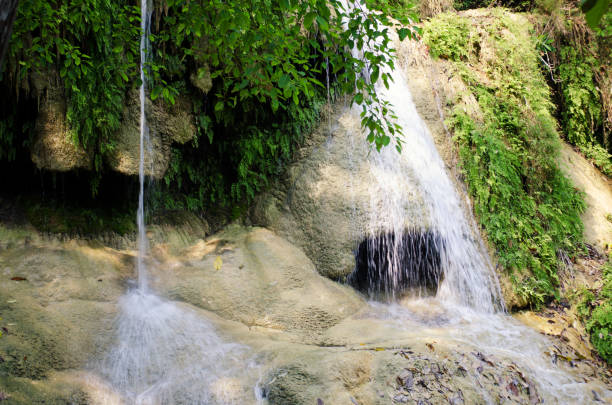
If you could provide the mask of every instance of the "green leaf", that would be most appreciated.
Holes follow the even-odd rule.
[[[353,102],[359,105],[361,105],[363,102],[363,94],[361,93],[357,93],[353,98]]]
[[[290,80],[290,79],[289,75],[285,74],[283,74],[278,82],[278,86],[282,89],[283,89],[289,84]]]
[[[312,27],[314,20],[316,17],[316,13],[314,12],[309,12],[304,18],[304,26],[306,30],[308,30]]]
[[[318,15],[316,16],[316,20],[320,30],[324,32],[328,32],[329,30],[329,26],[328,21],[323,18],[322,16]]]
[[[407,28],[401,28],[397,31],[400,41],[402,41],[407,37],[411,37],[411,30]]]
[[[223,110],[224,106],[224,101],[221,100],[216,103],[214,108],[215,112],[218,112]]]
[[[580,7],[585,14],[585,18],[589,26],[593,29],[597,28],[602,17],[607,11],[609,7],[609,0],[584,0]]]

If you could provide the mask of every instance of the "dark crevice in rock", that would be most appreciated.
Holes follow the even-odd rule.
[[[348,279],[349,284],[375,298],[392,298],[399,294],[409,291],[415,291],[419,293],[435,293],[443,277],[441,262],[441,253],[444,245],[443,241],[438,233],[430,230],[414,229],[407,229],[399,235],[393,232],[382,233],[375,237],[368,237],[361,242],[355,252],[356,264],[355,268]]]

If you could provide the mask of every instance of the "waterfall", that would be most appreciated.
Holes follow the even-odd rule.
[[[460,347],[469,347],[507,359],[519,365],[537,386],[538,392],[529,400],[533,403],[595,403],[600,394],[609,399],[611,390],[595,381],[588,381],[573,375],[571,369],[557,364],[552,341],[506,314],[498,281],[470,212],[468,202],[462,203],[426,125],[419,115],[403,72],[398,68],[386,72],[394,79],[388,88],[377,86],[378,95],[392,104],[403,133],[403,150],[400,155],[391,147],[384,148],[378,153],[372,150],[367,159],[376,180],[369,185],[370,201],[367,236],[356,250],[356,268],[348,281],[363,290],[363,282],[373,298],[382,294],[392,302],[369,301],[374,316],[408,333],[414,341],[425,339],[453,343]],[[435,293],[401,300],[400,292],[407,286],[420,295],[433,289]],[[350,136],[361,142],[364,135],[358,131]],[[495,402],[483,391],[483,400],[487,403]],[[475,387],[480,377],[473,379]],[[353,8],[344,1],[345,8]],[[360,57],[356,49],[353,56]]]
[[[405,78],[397,68],[391,75],[394,83],[387,89],[381,86],[379,94],[395,107],[399,123],[403,129],[404,150],[400,155],[392,148],[385,148],[379,153],[371,153],[369,158],[378,182],[370,186],[371,203],[369,229],[371,236],[368,242],[371,252],[381,251],[380,244],[385,245],[389,263],[388,270],[392,288],[397,288],[405,267],[401,254],[406,248],[406,240],[414,230],[414,215],[424,215],[426,220],[417,221],[427,227],[415,238],[420,238],[418,251],[419,257],[411,255],[410,259],[430,262],[438,255],[439,286],[436,295],[441,299],[491,312],[501,306],[501,296],[494,272],[483,250],[479,235],[470,226],[456,190],[450,179],[428,129],[418,114]],[[416,188],[423,203],[422,212],[410,208],[414,197],[411,191]],[[391,173],[408,173],[404,180]]]
[[[377,83],[377,92],[380,98],[389,101],[393,107],[403,131],[404,150],[399,155],[393,147],[385,147],[379,152],[371,152],[368,157],[371,170],[376,180],[370,187],[370,201],[368,231],[369,235],[360,246],[357,253],[357,268],[348,281],[366,281],[370,293],[381,293],[392,298],[404,287],[416,287],[419,294],[433,289],[440,299],[488,312],[503,308],[503,302],[497,280],[477,231],[470,226],[456,190],[447,172],[427,127],[418,114],[405,78],[400,69],[391,70],[387,67],[385,72],[391,76],[392,84],[387,88]],[[359,58],[363,53],[353,48],[353,56]],[[349,10],[355,7],[345,2],[344,7]],[[360,263],[367,263],[360,270]],[[363,134],[353,134],[359,138]]]

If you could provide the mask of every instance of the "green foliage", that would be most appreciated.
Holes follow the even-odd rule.
[[[199,136],[192,144],[174,147],[169,170],[156,194],[158,206],[168,209],[184,208],[198,210],[213,204],[227,205],[251,200],[282,168],[306,132],[312,130],[324,102],[338,95],[352,95],[352,102],[362,106],[361,123],[369,141],[378,149],[389,144],[394,137],[396,148],[401,149],[401,141],[392,106],[377,97],[375,87],[377,81],[388,87],[392,78],[385,72],[394,64],[389,35],[391,22],[386,15],[359,9],[347,10],[337,1],[290,2],[277,0],[257,2],[235,1],[230,3],[221,1],[206,2],[170,1],[164,4],[164,14],[159,20],[160,28],[153,38],[155,51],[154,64],[165,67],[154,80],[154,95],[160,79],[171,85],[192,72],[197,76],[210,75],[213,87],[203,99],[195,100],[195,111],[199,126]],[[403,38],[413,36],[413,28],[400,28],[399,35]],[[352,55],[351,48],[361,51],[363,58]]]
[[[409,0],[369,0],[365,3],[370,10],[378,10],[385,14],[394,18],[404,25],[409,25],[420,20],[415,9],[415,4]],[[419,33],[420,33],[420,28],[412,27]]]
[[[581,195],[562,174],[556,162],[559,143],[548,87],[540,71],[535,41],[530,37],[527,20],[513,20],[503,11],[491,11],[495,19],[487,18],[486,35],[480,34],[478,41],[487,41],[486,47],[495,52],[496,57],[492,63],[482,63],[477,52],[480,46],[462,46],[460,51],[446,52],[452,41],[447,38],[475,36],[465,20],[451,19],[446,15],[435,17],[424,28],[424,37],[429,39],[431,52],[452,59],[468,90],[454,107],[448,121],[454,132],[465,179],[474,201],[474,210],[491,243],[495,246],[501,266],[515,274],[515,290],[533,306],[537,307],[556,294],[558,261],[557,254],[561,250],[571,254],[580,247],[582,232],[580,214],[585,207]],[[476,100],[477,106],[466,107],[460,100]]]
[[[550,286],[546,280],[539,280],[533,277],[529,277],[519,282],[516,278],[512,278],[514,291],[519,297],[530,305],[534,309],[538,310],[546,303],[548,295],[550,294]]]
[[[586,145],[594,141],[595,132],[601,124],[601,107],[598,90],[596,88],[593,65],[597,66],[598,62],[593,55],[584,54],[573,46],[566,46],[559,50],[562,62],[559,67],[559,72],[564,105],[562,113],[562,122],[569,142],[575,145]]]
[[[174,147],[170,170],[157,194],[164,207],[178,206],[201,210],[208,203],[236,202],[251,198],[286,161],[303,132],[312,125],[326,94],[329,101],[333,93],[352,96],[352,102],[362,106],[361,123],[368,140],[378,150],[394,141],[396,149],[401,150],[400,130],[391,105],[377,96],[376,85],[390,86],[391,77],[387,72],[394,67],[394,52],[389,45],[393,23],[386,14],[392,10],[385,5],[385,14],[360,8],[345,9],[341,1],[311,0],[299,2],[293,0],[227,1],[160,0],[153,2],[152,49],[146,69],[151,99],[163,98],[167,103],[174,103],[177,96],[190,98],[194,103],[200,134],[192,144]],[[12,39],[8,68],[3,77],[16,91],[28,89],[32,73],[59,74],[68,104],[67,119],[75,138],[94,158],[94,168],[101,177],[105,158],[114,148],[113,136],[119,128],[127,90],[139,84],[138,74],[140,18],[136,0],[80,0],[34,0],[21,3]],[[18,131],[0,126],[0,158],[13,156]],[[402,0],[401,9],[407,12],[399,18],[406,26],[397,30],[401,39],[414,36],[418,29],[412,26],[408,2]],[[204,94],[189,83],[189,77],[210,76],[212,88]],[[92,185],[95,192],[100,177]]]
[[[572,45],[566,45],[560,50],[559,85],[562,100],[561,117],[561,123],[568,142],[575,145],[607,175],[612,175],[612,157],[603,146],[604,116],[601,99],[601,94],[596,75],[601,66],[601,61],[595,57],[596,53],[594,49],[588,50],[580,49]]]
[[[326,88],[322,79],[331,75],[342,94],[352,94],[357,90],[352,101],[362,106],[362,126],[368,134],[367,140],[379,149],[390,143],[391,137],[397,135],[400,128],[395,122],[391,106],[376,95],[375,85],[379,80],[387,87],[391,81],[385,67],[393,68],[393,51],[390,47],[389,29],[393,24],[386,15],[359,8],[345,9],[340,1],[311,0],[306,2],[283,0],[250,1],[240,0],[229,2],[218,0],[207,2],[172,0],[164,4],[165,16],[161,19],[162,29],[153,39],[160,65],[167,67],[166,79],[171,82],[180,73],[181,63],[172,63],[172,59],[191,60],[200,73],[208,69],[214,82],[212,105],[216,121],[224,120],[229,123],[227,111],[245,103],[263,104],[274,113],[280,109],[286,109],[289,103],[299,106],[301,98],[313,98],[317,89]],[[352,48],[362,53],[358,58],[351,53]],[[396,137],[396,145],[401,146],[401,140]],[[404,37],[413,31],[402,31]]]
[[[95,168],[99,172],[102,168],[102,157],[112,149],[111,135],[118,129],[126,90],[136,83],[138,68],[139,9],[126,0],[121,1],[93,0],[50,1],[36,0],[37,1],[20,2],[9,49],[7,75],[12,79],[16,88],[28,88],[28,80],[35,71],[47,78],[55,72],[60,74],[68,103],[67,120],[77,141],[93,155]]]
[[[457,10],[463,10],[496,6],[506,7],[518,11],[528,11],[533,9],[541,1],[535,0],[454,0],[454,8]]]
[[[578,307],[578,312],[581,319],[585,322],[585,326],[591,338],[593,345],[603,359],[612,365],[612,262],[608,261],[603,267],[603,284],[601,290],[595,295],[592,291],[586,290],[582,292],[582,301]]]
[[[160,208],[198,210],[213,205],[227,206],[233,203],[252,200],[255,194],[267,186],[272,178],[280,173],[286,163],[291,157],[294,149],[308,132],[312,131],[319,120],[319,113],[326,100],[324,91],[318,91],[313,99],[305,99],[297,106],[289,104],[286,109],[272,114],[276,121],[270,121],[264,114],[261,118],[265,122],[259,122],[248,114],[237,114],[243,118],[240,122],[232,121],[236,127],[215,126],[205,115],[200,121],[200,137],[194,140],[195,144],[204,143],[201,148],[207,148],[207,159],[201,159],[199,149],[193,144],[174,148],[171,163],[162,183],[156,192],[155,199]],[[222,141],[213,142],[208,135],[214,131],[217,135],[223,132]],[[235,132],[238,127],[240,136],[236,136]]]
[[[430,49],[430,53],[434,58],[438,57],[455,61],[465,60],[469,54],[471,45],[469,19],[457,15],[453,13],[444,13],[432,19],[427,25],[427,28],[424,33],[423,39]]]
[[[612,177],[612,155],[605,149],[601,145],[594,143],[579,146],[580,151],[600,169],[602,173],[606,174],[608,176]]]
[[[608,10],[610,1],[608,0],[583,0],[581,3],[581,8],[585,15],[586,20],[590,27],[594,29],[599,25],[602,18]]]

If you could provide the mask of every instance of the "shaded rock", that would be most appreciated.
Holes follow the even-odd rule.
[[[188,99],[178,98],[174,106],[168,106],[160,99],[153,102],[147,98],[145,109],[147,117],[151,147],[145,154],[145,174],[157,179],[162,178],[168,167],[171,156],[171,145],[173,141],[182,144],[192,140],[197,131],[191,109],[191,103]],[[140,155],[140,103],[138,91],[134,90],[127,97],[120,128],[114,136],[115,147],[107,158],[107,162],[113,170],[130,175],[138,175]]]
[[[63,88],[55,72],[43,73],[37,72],[33,77],[34,89],[40,100],[40,108],[35,125],[35,138],[31,150],[31,159],[37,168],[62,172],[81,168],[90,169],[92,164],[91,158],[85,150],[75,142],[75,136],[70,129],[66,121],[66,102]]]
[[[189,78],[191,83],[197,88],[205,94],[207,94],[212,88],[212,79],[210,73],[209,67],[206,65],[200,68],[197,72],[192,73]]]

